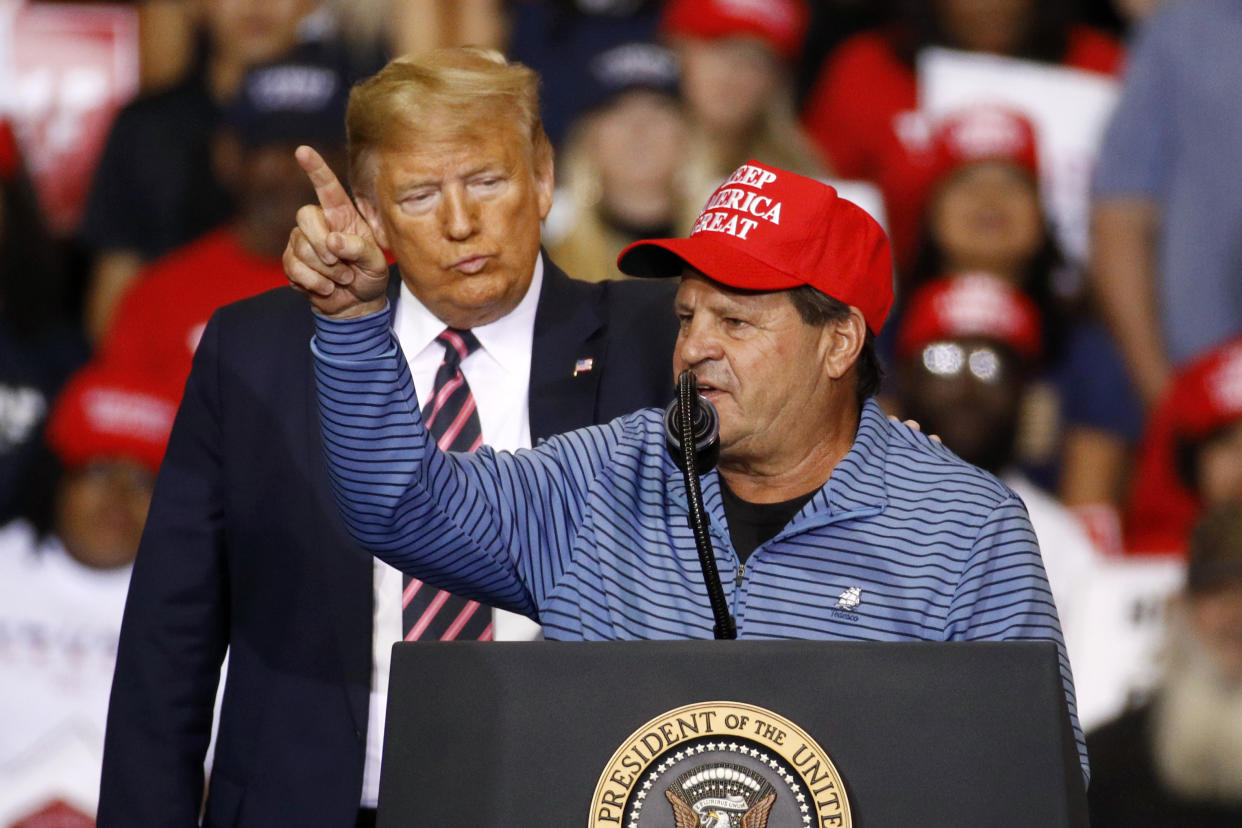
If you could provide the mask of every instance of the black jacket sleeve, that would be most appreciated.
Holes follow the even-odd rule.
[[[223,498],[218,369],[218,326],[213,318],[201,340],[163,462],[134,568],[122,625],[107,722],[98,817],[98,825],[197,826],[204,789],[203,762],[210,738],[214,701],[227,642],[228,584],[223,545]]]

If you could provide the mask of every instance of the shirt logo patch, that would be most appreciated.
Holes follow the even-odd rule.
[[[835,609],[854,612],[856,608],[861,602],[861,589],[855,586],[849,588],[840,594]]]

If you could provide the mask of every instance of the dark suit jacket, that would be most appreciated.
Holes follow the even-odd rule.
[[[352,826],[361,794],[371,671],[372,559],[349,538],[336,510],[323,461],[309,343],[314,328],[308,302],[286,288],[223,308],[214,315],[201,341],[159,477],[133,575],[123,623],[108,718],[98,825],[189,826],[196,824],[203,791],[202,771],[222,657],[232,648],[204,820],[210,826]],[[533,440],[599,421],[672,398],[673,285],[664,282],[586,283],[572,281],[545,258],[545,276],[535,322],[529,404]],[[593,369],[573,375],[578,359],[593,358]]]

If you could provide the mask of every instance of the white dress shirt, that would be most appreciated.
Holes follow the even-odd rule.
[[[543,277],[543,260],[538,256],[528,293],[511,313],[490,324],[471,329],[482,346],[462,362],[461,367],[476,403],[484,444],[510,451],[531,446],[528,400],[534,323]],[[376,558],[373,571],[375,597],[371,690],[361,806],[375,808],[378,798],[383,734],[392,644],[402,638],[402,573]],[[393,329],[409,364],[419,401],[430,398],[436,374],[444,356],[444,346],[435,339],[446,327],[402,284],[393,319]],[[493,611],[493,631],[495,640],[530,640],[540,636],[540,626],[526,618],[509,612]]]

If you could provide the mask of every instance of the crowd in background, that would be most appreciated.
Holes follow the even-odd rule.
[[[1079,688],[1079,710],[1093,749],[1092,821],[1099,825],[1159,822],[1135,814],[1192,814],[1179,824],[1242,824],[1242,184],[1242,113],[1236,45],[1242,42],[1242,4],[1235,0],[818,0],[372,0],[150,1],[139,5],[142,90],[113,120],[76,228],[53,233],[23,160],[22,131],[0,123],[0,781],[0,827],[40,813],[74,812],[91,825],[111,664],[128,574],[173,416],[203,325],[218,306],[286,284],[279,260],[297,207],[314,199],[292,149],[307,142],[343,173],[345,101],[350,85],[396,55],[440,45],[486,44],[540,71],[544,123],[557,151],[557,193],[543,238],[553,260],[578,279],[614,279],[616,254],[636,238],[686,235],[707,196],[731,170],[750,158],[832,183],[884,223],[895,246],[897,305],[878,342],[888,371],[881,398],[891,414],[914,418],[964,458],[996,474],[1024,498],[1040,541]],[[1074,162],[1085,185],[1078,213],[1054,206],[1065,161],[1052,150],[1060,101],[1022,102],[967,89],[932,109],[929,77],[947,58],[967,67],[983,56],[983,73],[1026,72],[1059,90],[1103,89],[1106,102],[1087,114],[1065,101],[1061,118],[1099,117],[1100,133]]]

